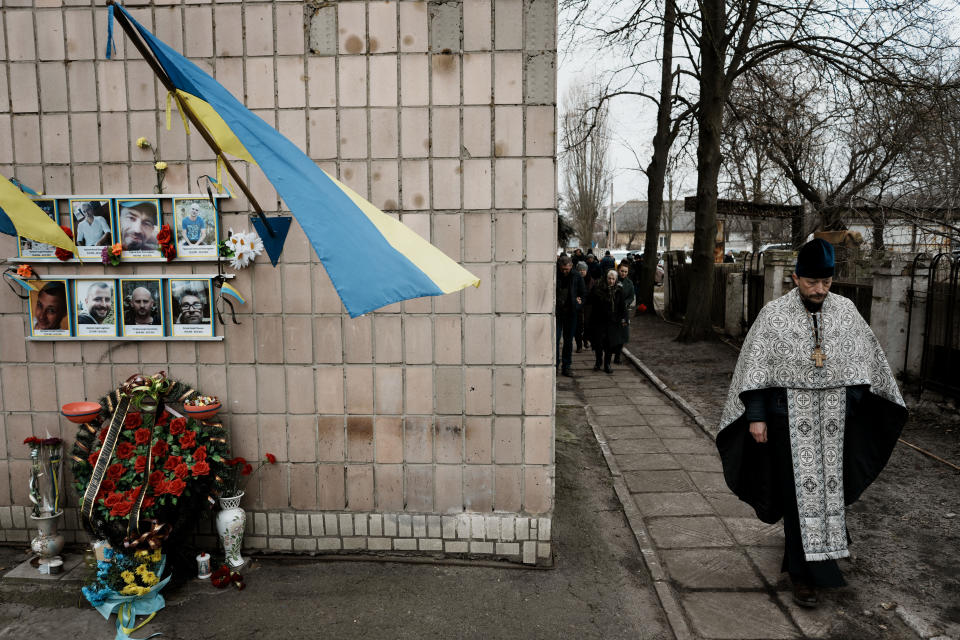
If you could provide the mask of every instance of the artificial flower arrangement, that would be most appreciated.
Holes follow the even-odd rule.
[[[85,525],[97,539],[107,539],[115,549],[131,548],[141,536],[139,529],[134,533],[127,532],[132,511],[141,523],[165,526],[166,535],[173,535],[192,522],[213,503],[211,494],[216,492],[217,478],[225,469],[226,438],[221,424],[180,416],[173,404],[182,404],[201,394],[187,385],[168,378],[161,372],[151,378],[135,377],[100,401],[102,411],[98,420],[81,425],[73,452],[74,487],[83,498],[88,492],[88,486],[102,455],[108,456],[100,466],[101,477],[95,479],[99,484]],[[104,445],[112,441],[112,449]]]
[[[167,560],[159,548],[153,551],[141,550],[130,553],[120,553],[108,547],[104,550],[104,560],[97,563],[97,572],[92,584],[81,588],[82,594],[107,620],[113,612],[117,614],[117,638],[127,638],[129,634],[144,626],[166,604],[160,591],[170,579],[169,575],[161,580]],[[146,620],[137,625],[135,621],[137,615],[149,615]]]
[[[177,256],[177,252],[169,224],[163,224],[157,234],[158,246],[162,255],[165,257],[168,262],[172,261]]]
[[[101,258],[102,264],[112,266],[119,266],[121,260],[122,248],[121,243],[116,243],[110,246],[104,246],[101,252]]]
[[[247,267],[257,256],[261,254],[264,248],[261,238],[254,232],[234,232],[231,227],[228,239],[220,244],[220,256],[230,258],[230,265],[235,269],[241,269]]]
[[[81,424],[71,458],[75,487],[81,498],[81,521],[94,539],[107,540],[112,548],[112,567],[100,567],[95,585],[83,592],[105,617],[118,612],[118,632],[131,633],[136,615],[153,613],[164,605],[159,591],[173,575],[162,576],[166,561],[163,548],[173,552],[174,561],[183,553],[177,538],[192,531],[202,513],[212,508],[226,468],[227,439],[221,423],[185,417],[176,409],[202,395],[191,386],[169,378],[162,372],[150,377],[133,375],[122,385],[100,400],[101,413],[92,422]],[[178,558],[185,565],[192,558]]]

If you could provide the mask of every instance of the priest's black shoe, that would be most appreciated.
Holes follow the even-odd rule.
[[[563,368],[561,372],[561,375],[567,377],[573,377],[573,375],[570,369],[571,368]]]
[[[608,374],[612,374],[614,372],[613,371],[609,365],[605,365],[603,371]]]
[[[808,608],[814,608],[819,604],[819,600],[817,592],[815,588],[807,582],[798,581],[793,584],[793,600],[797,605]]]

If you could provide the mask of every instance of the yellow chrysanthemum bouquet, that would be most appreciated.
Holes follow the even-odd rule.
[[[169,576],[161,580],[165,565],[165,557],[159,549],[153,551],[141,550],[130,553],[120,553],[108,548],[105,552],[105,561],[98,562],[96,577],[93,584],[82,588],[82,592],[89,602],[107,619],[113,613],[117,613],[117,628],[119,637],[123,637],[146,624],[165,603],[160,591],[169,580]],[[135,625],[136,615],[150,615],[143,623]]]

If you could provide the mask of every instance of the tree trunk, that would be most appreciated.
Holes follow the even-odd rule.
[[[697,152],[698,166],[697,205],[695,213],[695,233],[688,303],[683,325],[677,340],[681,342],[696,342],[712,337],[711,308],[714,277],[714,253],[717,230],[716,213],[718,194],[718,177],[721,166],[721,134],[724,105],[728,88],[725,73],[725,43],[726,13],[725,0],[703,0],[701,4],[703,23],[699,44],[701,55],[699,112],[697,116],[699,137]]]
[[[660,95],[657,116],[657,129],[653,141],[653,153],[647,170],[648,184],[648,205],[643,260],[639,288],[636,296],[638,304],[643,304],[650,313],[655,313],[654,298],[655,277],[658,260],[657,253],[663,201],[663,192],[671,142],[670,130],[672,95],[672,54],[675,20],[675,6],[673,0],[666,0],[665,7]]]

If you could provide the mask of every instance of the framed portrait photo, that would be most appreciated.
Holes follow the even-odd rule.
[[[161,279],[120,279],[120,287],[122,306],[122,321],[121,330],[123,336],[160,337],[164,336],[163,317],[164,308],[162,296]]]
[[[116,205],[119,237],[122,248],[121,258],[146,259],[162,259],[157,238],[157,234],[161,225],[161,211],[159,199],[140,200],[117,198]]]
[[[50,279],[46,280],[31,281],[37,288],[29,293],[29,301],[31,336],[42,337],[70,337],[71,318],[68,291],[67,280]]]
[[[170,310],[172,333],[173,337],[213,337],[212,286],[210,279],[169,278],[169,298],[168,303]]]
[[[173,198],[173,208],[176,243],[178,256],[189,257],[200,257],[216,259],[218,255],[219,234],[217,212],[215,204],[206,199]]]
[[[79,258],[100,258],[103,247],[112,245],[115,237],[112,222],[111,200],[107,199],[70,199],[69,203],[74,237],[78,250]]]
[[[94,337],[113,338],[117,336],[117,326],[116,281],[107,279],[78,279],[73,281],[74,287],[74,298],[76,333],[76,337]]]
[[[54,257],[56,248],[52,245],[38,242],[29,238],[18,236],[18,257],[26,258],[31,257],[35,258],[40,257]],[[57,204],[56,200],[48,199],[42,200],[34,200],[34,203],[50,217],[55,223],[59,224],[57,212]]]

